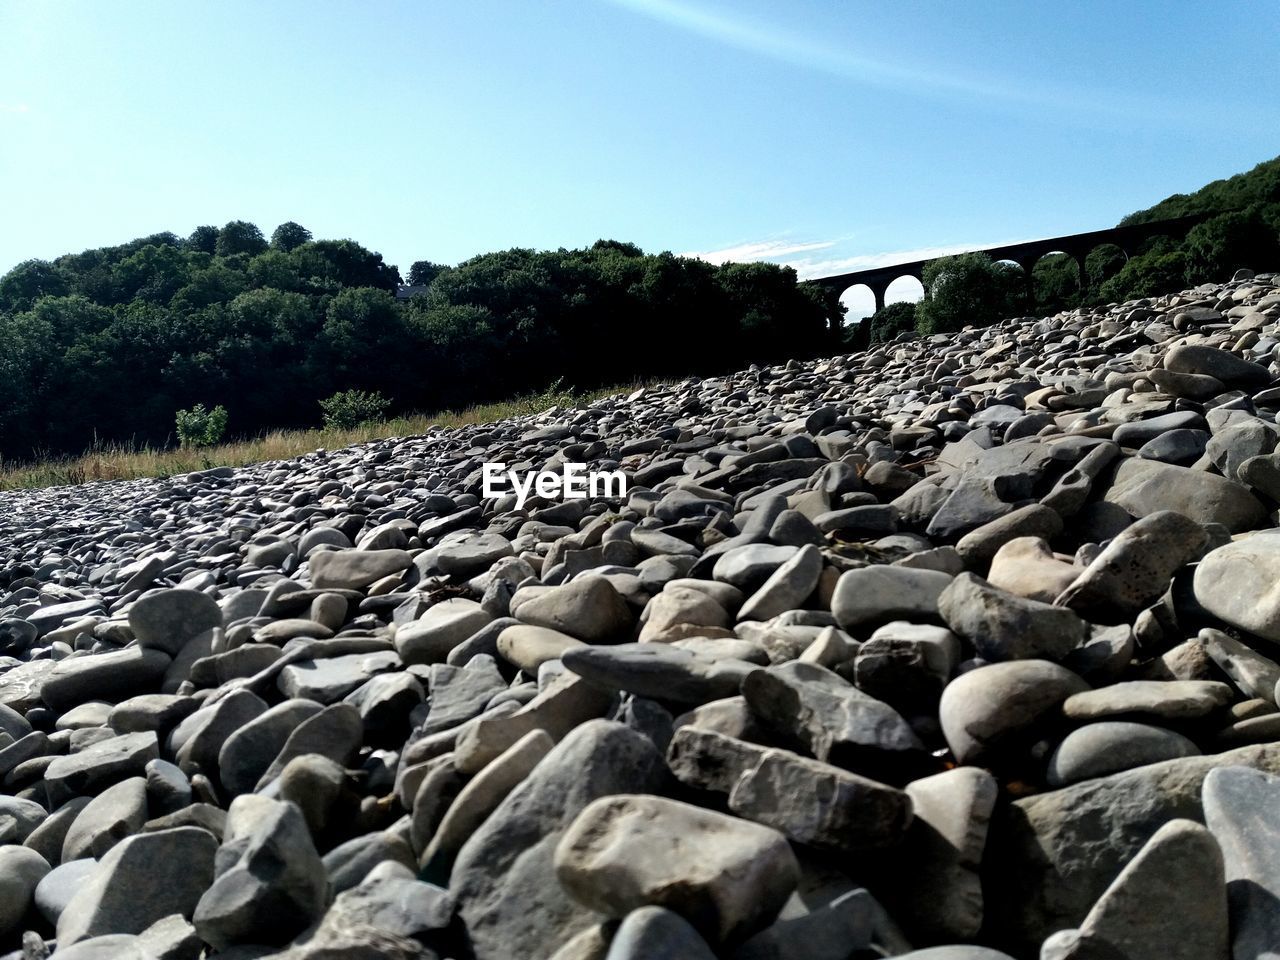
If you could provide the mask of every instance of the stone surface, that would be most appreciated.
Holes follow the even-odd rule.
[[[983,872],[989,883],[988,914],[1015,955],[1033,955],[1045,938],[1057,929],[1076,928],[1122,869],[1166,822],[1177,818],[1205,820],[1200,791],[1210,770],[1219,767],[1246,766],[1272,773],[1280,772],[1280,745],[1268,744],[1241,748],[1221,754],[1164,761],[1013,801],[1007,813],[994,819]]]
[[[979,763],[999,756],[1002,751],[1033,738],[1039,723],[1053,716],[1068,697],[1088,689],[1085,682],[1065,668],[1047,661],[1031,659],[984,666],[961,675],[951,682],[943,692],[940,705],[940,722],[946,741],[957,761],[962,764]]]
[[[1270,552],[1280,494],[1277,276],[1263,263],[1226,281],[1124,303],[1092,305],[782,363],[680,378],[519,416],[162,479],[5,491],[0,519],[0,853],[36,864],[97,851],[107,860],[151,837],[167,837],[152,879],[163,884],[184,830],[220,844],[199,906],[61,947],[58,956],[196,960],[208,934],[226,957],[592,960],[684,950],[735,960],[851,960],[852,956],[1033,957],[1153,952],[1216,952],[1195,938],[1218,928],[1176,900],[1214,870],[1161,893],[1201,857],[1194,836],[1146,845],[1171,818],[1200,819],[1200,783],[1214,765],[1276,769],[1278,656]],[[776,823],[800,864],[792,896],[752,934],[723,942],[656,906],[609,917],[570,897],[554,874],[552,850],[583,809],[598,798],[636,793],[696,806],[741,831]],[[92,860],[52,869],[26,904],[28,878],[8,879],[25,915],[0,946],[36,960],[75,894],[100,882]],[[625,475],[629,487],[571,499],[482,495],[484,462],[526,471],[576,463]],[[1244,812],[1231,827],[1252,854],[1270,841]],[[1268,897],[1236,916],[1239,931],[1270,922]],[[1146,762],[1191,744],[1215,755]],[[651,350],[652,330],[629,330],[629,350]],[[449,889],[415,879],[423,855]],[[713,851],[723,862],[749,850],[732,839]],[[147,877],[103,888],[144,893]],[[1166,842],[1187,855],[1165,870]]]
[[[143,834],[123,840],[103,857],[84,885],[74,894],[57,920],[57,939],[62,947],[99,935],[140,933],[152,924],[175,913],[189,916],[214,880],[214,862],[218,847],[215,837],[197,827],[179,827]]]
[[[200,938],[219,950],[236,943],[281,944],[322,916],[329,899],[328,881],[300,810],[295,805],[249,794],[233,801],[228,811],[227,834],[218,860],[216,877],[194,908],[193,922]]]
[[[1273,813],[1280,791],[1280,776],[1256,769],[1224,765],[1208,772],[1204,779],[1202,797],[1205,823],[1220,847],[1223,860],[1231,925],[1233,957],[1265,957],[1274,952],[1280,937],[1280,844]]]
[[[1261,534],[1223,545],[1209,552],[1196,567],[1194,585],[1196,599],[1205,609],[1228,624],[1273,641],[1280,641],[1280,536],[1273,534]]]
[[[896,619],[916,620],[937,617],[939,596],[951,584],[951,577],[942,572],[895,567],[874,566],[846,572],[841,576],[832,599],[832,611],[841,628],[853,630],[867,624],[873,625]]]
[[[1266,510],[1247,487],[1222,477],[1182,467],[1142,459],[1127,459],[1122,462],[1104,499],[1118,505],[1138,518],[1162,511],[1179,513],[1200,524],[1219,523],[1234,533],[1252,529],[1263,521]]]
[[[1103,721],[1082,726],[1065,737],[1049,758],[1046,779],[1050,786],[1058,787],[1160,761],[1199,755],[1200,751],[1191,740],[1173,731],[1146,724],[1118,721]]]
[[[899,845],[912,819],[911,797],[902,791],[830,765],[779,750],[769,750],[734,781],[728,799],[729,809],[741,817],[779,829],[791,840],[841,854],[855,854]]]
[[[798,882],[798,865],[784,837],[774,830],[683,803],[651,795],[626,794],[599,798],[582,810],[561,839],[555,852],[555,875],[574,898],[594,910],[619,918],[643,906],[660,906],[679,914],[714,943],[740,939],[770,923]]]
[[[938,599],[938,610],[950,629],[970,642],[981,657],[989,661],[1035,659],[1060,660],[1085,641],[1088,625],[1073,611],[1022,598],[998,589],[971,573],[963,573],[954,579]]]
[[[586,806],[601,796],[660,789],[666,772],[661,757],[647,738],[619,724],[601,720],[584,723],[560,742],[463,845],[454,864],[449,890],[457,899],[459,913],[476,960],[503,960],[531,944],[548,957],[558,945],[590,926],[598,915],[571,899],[557,881],[552,859],[560,838]]]
[[[1041,953],[1042,960],[1066,960],[1111,955],[1138,960],[1161,960],[1172,957],[1226,957],[1228,942],[1228,918],[1222,853],[1210,832],[1202,824],[1175,818],[1161,827],[1107,888],[1076,931],[1052,948],[1047,942]]]
[[[222,612],[213,598],[198,591],[186,589],[166,589],[147,594],[134,603],[129,611],[129,624],[140,646],[160,650],[174,657],[192,639],[209,630],[223,626]]]
[[[38,884],[44,879],[51,869],[50,864],[35,851],[22,846],[8,845],[0,847],[0,939],[6,939],[19,931],[23,919],[32,904]]]

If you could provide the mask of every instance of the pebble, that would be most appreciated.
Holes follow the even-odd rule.
[[[1064,738],[1049,758],[1046,779],[1050,786],[1058,787],[1160,761],[1197,755],[1201,752],[1192,741],[1176,732],[1152,725],[1121,721],[1102,721],[1084,725]]]
[[[528,415],[183,476],[4,493],[0,524],[0,856],[38,869],[0,869],[0,952],[160,960],[228,956],[602,960],[667,954],[747,960],[845,960],[851,953],[953,960],[1061,956],[1220,955],[1224,889],[1238,956],[1275,937],[1273,899],[1239,897],[1243,880],[1270,891],[1266,784],[1227,789],[1223,780],[1280,774],[1273,506],[1280,497],[1277,276],[1244,271],[1225,283],[809,359],[694,377]],[[479,467],[492,460],[523,471],[580,462],[627,476],[627,493],[567,500],[483,498]],[[561,878],[555,852],[569,833],[589,851],[588,821],[619,841],[598,868],[578,862]],[[1205,819],[1225,858],[1220,879],[1204,832],[1184,821]],[[628,807],[597,819],[593,803]]]
[[[772,922],[799,880],[799,866],[785,838],[775,830],[678,801],[651,795],[626,794],[599,798],[581,811],[560,840],[555,851],[555,874],[573,898],[596,911],[619,918],[643,906],[660,906],[680,915],[714,944],[741,939]]]

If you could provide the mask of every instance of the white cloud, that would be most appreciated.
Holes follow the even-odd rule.
[[[730,247],[709,251],[692,251],[681,253],[680,256],[702,259],[717,265],[730,262],[774,261],[794,254],[830,248],[838,241],[792,241],[775,239],[769,240],[745,242]]]
[[[793,267],[801,279],[836,275],[898,264],[938,258],[999,245],[1004,243],[974,243],[946,245],[824,259],[804,258],[786,261],[786,265]]]
[[[0,103],[0,113],[19,114],[25,114],[30,112],[30,106],[24,103],[14,104]]]

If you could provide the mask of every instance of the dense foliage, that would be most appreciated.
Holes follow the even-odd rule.
[[[869,319],[870,342],[890,342],[903,333],[914,333],[916,329],[916,304],[908,301],[898,301],[887,305],[876,312]],[[855,332],[851,326],[845,339],[851,342],[854,338]]]
[[[1181,242],[1158,238],[1104,282],[1097,284],[1095,301],[1117,301],[1161,293],[1189,285],[1227,280],[1237,269],[1280,270],[1280,157],[1227,179],[1215,181],[1191,194],[1177,194],[1122,219],[1121,224],[1144,223],[1196,214],[1210,214],[1210,218],[1194,227]]]
[[[926,266],[924,284],[929,293],[914,309],[916,331],[925,334],[955,330],[968,324],[981,325],[1034,308],[1036,314],[1057,312],[1086,304],[1117,302],[1163,294],[1207,282],[1223,282],[1240,268],[1274,271],[1280,268],[1280,161],[1278,157],[1240,175],[1212,183],[1192,194],[1178,194],[1123,219],[1121,225],[1152,222],[1192,215],[1209,215],[1180,239],[1156,236],[1129,258],[1117,247],[1106,243],[1089,252],[1082,266],[1065,254],[1049,254],[1036,261],[1030,278],[1034,304],[1027,303],[1026,282],[1018,266],[973,253],[939,259]],[[871,318],[872,340],[890,340],[904,329],[905,312],[889,314],[895,303]]]
[[[832,345],[843,310],[833,296],[797,283],[794,270],[765,264],[713,264],[666,254],[646,255],[634,245],[602,240],[588,249],[547,251],[516,249],[478,256],[453,268],[419,260],[408,278],[421,289],[409,300],[396,300],[401,274],[376,253],[351,240],[316,240],[299,223],[283,223],[267,239],[253,223],[234,221],[221,228],[201,226],[185,239],[168,232],[48,261],[27,261],[0,278],[0,453],[13,459],[45,451],[77,451],[96,441],[166,442],[173,437],[175,410],[224,405],[233,435],[247,435],[269,427],[314,425],[321,415],[319,401],[343,390],[381,392],[401,411],[451,408],[535,391],[560,377],[577,389],[630,381],[635,378],[717,373],[750,364],[816,355]]]
[[[916,305],[917,330],[925,335],[954,331],[968,325],[985,325],[1026,311],[1026,283],[1020,268],[1012,264],[994,261],[985,253],[967,253],[933,260],[924,267],[923,284],[929,294]]]

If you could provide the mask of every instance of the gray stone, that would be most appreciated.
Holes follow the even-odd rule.
[[[565,667],[597,685],[655,699],[697,704],[736,695],[747,675],[757,669],[758,665],[727,656],[717,657],[708,653],[657,643],[634,643],[598,647],[582,645],[565,651],[562,658]]]
[[[331,704],[346,697],[375,677],[398,669],[403,665],[396,651],[385,650],[368,653],[356,653],[311,660],[302,660],[284,667],[280,672],[277,681],[277,688],[288,698],[308,700],[323,704]]]
[[[728,635],[732,620],[727,610],[718,599],[706,590],[671,582],[648,602],[642,615],[643,624],[638,639],[642,642],[669,642],[691,636]]]
[[[320,712],[321,705],[305,700],[287,700],[258,715],[227,737],[219,752],[218,767],[221,784],[232,798],[241,794],[252,792],[291,734],[302,722]]]
[[[817,665],[795,662],[772,668],[755,670],[744,680],[742,690],[751,711],[780,736],[824,762],[874,775],[887,767],[912,766],[919,762],[923,747],[915,733],[892,707],[862,692],[832,672]]]
[[[1248,388],[1264,387],[1271,382],[1271,375],[1265,366],[1243,359],[1228,351],[1206,346],[1180,344],[1169,351],[1164,358],[1164,368],[1177,373],[1201,375],[1212,377],[1229,386]]]
[[[1205,777],[1202,796],[1205,822],[1220,847],[1223,860],[1232,936],[1232,953],[1234,957],[1264,958],[1273,955],[1280,937],[1280,839],[1277,835],[1273,813],[1280,791],[1280,777],[1255,769],[1223,766],[1209,772]]]
[[[716,559],[712,574],[715,580],[730,584],[749,595],[759,589],[778,568],[798,552],[799,548],[794,546],[754,543],[732,548],[723,553]]]
[[[648,960],[659,957],[669,960],[715,960],[715,955],[694,927],[677,913],[659,906],[642,906],[628,913],[613,936],[604,960]]]
[[[1223,870],[1223,856],[1211,833],[1203,826],[1190,820],[1174,819],[1161,827],[1107,888],[1063,950],[1047,942],[1041,954],[1042,960],[1081,960],[1112,955],[1129,960],[1164,960],[1175,957],[1215,958],[1227,956],[1228,938],[1227,890]]]
[[[35,851],[22,846],[6,845],[0,847],[0,938],[7,939],[20,930],[21,923],[32,903],[37,887],[50,871],[50,864]]]
[[[797,553],[778,567],[765,583],[744,603],[738,614],[739,620],[767,620],[786,611],[800,608],[816,587],[823,568],[822,554],[816,546],[807,543]]]
[[[214,861],[218,848],[217,839],[198,827],[182,827],[126,838],[103,857],[94,872],[61,912],[56,928],[60,948],[103,934],[138,934],[160,919],[173,914],[190,915],[214,878]]]
[[[307,754],[318,754],[343,767],[351,765],[363,740],[363,723],[358,710],[350,704],[338,703],[326,707],[318,713],[303,720],[289,735],[279,752],[258,781],[257,790],[261,790],[282,773],[286,765],[295,758]]]
[[[1033,741],[1041,721],[1054,715],[1066,698],[1088,688],[1083,680],[1063,667],[1047,661],[1031,659],[988,665],[962,674],[945,687],[940,703],[939,716],[943,734],[957,761],[962,764],[981,763]]]
[[[666,769],[649,739],[617,723],[591,720],[571,732],[497,808],[463,846],[455,862],[450,884],[476,960],[507,960],[536,944],[547,953],[593,924],[598,916],[570,899],[555,877],[552,854],[565,831],[587,805],[599,797],[628,792],[660,790]]]
[[[884,566],[871,566],[845,572],[838,581],[831,603],[832,611],[843,630],[852,631],[864,625],[875,625],[892,620],[930,620],[938,617],[938,599],[951,582],[951,575],[936,571]]]
[[[1265,518],[1265,508],[1245,486],[1222,477],[1186,468],[1132,457],[1122,462],[1104,499],[1121,507],[1137,518],[1165,510],[1180,513],[1199,524],[1220,523],[1234,534],[1257,527]]]
[[[523,622],[559,631],[588,643],[622,639],[632,626],[633,618],[627,603],[606,579],[596,576],[578,577],[568,584],[556,587],[520,605],[515,611],[516,618]]]
[[[1013,801],[1007,813],[994,821],[984,874],[990,884],[987,910],[993,929],[1002,929],[1015,954],[1031,956],[1052,931],[1079,925],[1122,869],[1164,824],[1176,817],[1202,821],[1201,788],[1209,771],[1217,767],[1247,766],[1273,773],[1280,772],[1280,743],[1242,748],[1214,756],[1182,758],[1149,765]]]
[[[186,589],[165,589],[145,595],[131,606],[129,612],[129,625],[141,647],[158,649],[173,657],[193,638],[211,629],[224,626],[222,612],[215,600],[202,592]]]
[[[141,777],[132,777],[110,787],[94,798],[78,815],[65,836],[61,856],[61,863],[88,857],[100,860],[116,844],[127,837],[139,832],[148,818],[146,788],[146,780]]]
[[[1143,517],[1112,540],[1055,602],[1074,610],[1094,622],[1110,623],[1131,622],[1134,616],[1161,596],[1176,572],[1185,564],[1197,559],[1208,541],[1208,534],[1201,525],[1180,514],[1167,511],[1158,511]]]
[[[443,663],[452,649],[491,622],[492,618],[476,601],[459,598],[452,598],[435,605],[416,621],[400,626],[395,633],[396,651],[405,664],[420,664]]]
[[[481,655],[474,658],[463,668],[441,664],[432,665],[429,686],[430,692],[429,711],[419,730],[425,736],[455,727],[481,714],[492,697],[506,689],[507,685],[491,657]]]
[[[412,565],[412,556],[405,551],[398,549],[378,550],[339,550],[318,552],[310,556],[308,562],[312,585],[318,589],[362,589],[383,578],[409,569]]]
[[[1199,755],[1200,751],[1191,740],[1173,731],[1145,724],[1119,721],[1104,721],[1085,725],[1069,734],[1057,747],[1048,762],[1047,779],[1050,786],[1058,787],[1160,761]]]
[[[237,943],[281,944],[320,918],[328,904],[329,892],[324,866],[316,852],[301,812],[295,805],[248,794],[233,801],[228,812],[227,835],[219,855],[217,875],[195,907],[193,922],[201,938],[219,951]]]
[[[1205,651],[1221,671],[1226,674],[1245,695],[1276,703],[1276,689],[1280,679],[1280,664],[1220,631],[1207,628],[1200,632],[1199,638],[1203,643]]]
[[[558,631],[546,628],[524,624],[518,624],[504,629],[498,636],[498,651],[508,662],[534,676],[543,663],[561,658],[564,653],[573,648],[586,646],[583,642]]]
[[[155,734],[150,732],[117,736],[98,742],[76,753],[58,757],[45,769],[44,782],[51,799],[56,803],[61,803],[74,796],[96,794],[106,787],[129,777],[144,776],[147,763],[158,757],[159,749]]]
[[[35,888],[34,905],[48,924],[56,927],[58,919],[68,903],[76,896],[98,869],[99,863],[91,858],[58,865],[48,872]]]
[[[1072,695],[1063,704],[1063,715],[1074,720],[1095,720],[1117,717],[1141,717],[1172,720],[1195,719],[1206,715],[1231,702],[1233,693],[1229,685],[1215,681],[1193,680],[1137,680],[1122,682]]]
[[[131,647],[119,651],[69,658],[58,662],[49,672],[40,688],[40,696],[54,711],[61,712],[90,700],[122,700],[142,693],[155,692],[171,661],[170,656],[162,650]]]
[[[582,810],[560,839],[555,852],[555,873],[563,887],[580,903],[609,916],[622,917],[643,906],[660,906],[679,914],[713,944],[740,939],[765,927],[775,916],[798,882],[799,867],[784,837],[775,830],[673,800],[651,795],[624,794],[599,798]]]
[[[901,848],[892,855],[905,874],[891,902],[894,914],[918,937],[932,942],[975,938],[981,927],[985,913],[980,873],[990,821],[999,791],[994,776],[976,767],[961,767],[912,781],[904,788],[913,805],[914,816]]]
[[[778,829],[792,840],[839,854],[854,854],[893,847],[901,842],[912,819],[912,802],[905,792],[830,765],[781,750],[768,750],[734,782],[728,799],[729,809],[739,816]]]
[[[990,662],[1038,658],[1060,660],[1083,643],[1088,634],[1088,625],[1073,611],[1016,596],[996,588],[972,573],[964,573],[955,578],[939,598],[938,607],[943,619],[953,631],[973,644],[979,655]]]
[[[1194,582],[1195,597],[1202,607],[1230,625],[1270,640],[1280,642],[1280,535],[1268,532],[1228,543],[1209,552],[1196,567]]]

